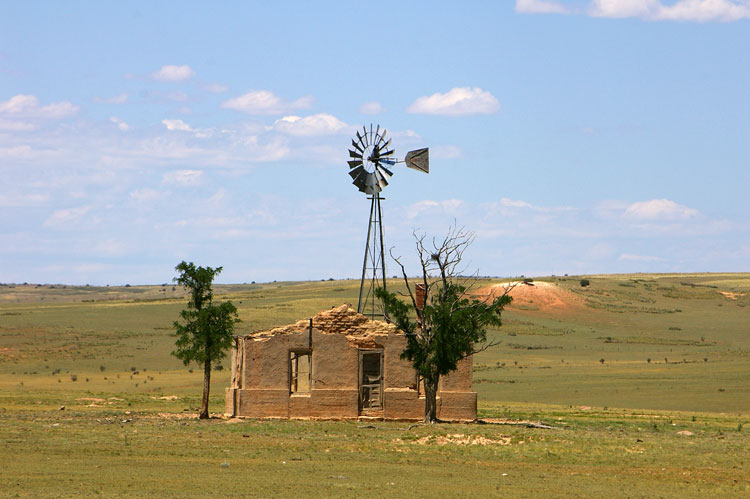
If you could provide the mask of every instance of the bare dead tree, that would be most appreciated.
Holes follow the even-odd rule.
[[[501,312],[512,299],[509,294],[513,286],[506,286],[500,296],[479,297],[474,288],[478,281],[478,273],[465,275],[465,252],[474,240],[474,233],[453,224],[444,238],[428,240],[426,235],[414,232],[417,253],[422,274],[417,277],[424,290],[424,301],[417,299],[415,284],[409,278],[401,257],[395,256],[391,250],[391,257],[400,266],[410,305],[405,303],[394,294],[381,289],[376,292],[383,300],[396,325],[407,334],[407,345],[401,357],[410,360],[423,380],[426,400],[424,422],[437,422],[436,409],[437,391],[440,377],[455,370],[460,360],[498,344],[500,341],[487,341],[486,326],[501,325]]]

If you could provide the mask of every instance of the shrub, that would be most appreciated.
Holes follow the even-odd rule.
[[[590,281],[587,279],[581,279],[580,282],[580,284],[582,287],[586,287],[590,285]]]

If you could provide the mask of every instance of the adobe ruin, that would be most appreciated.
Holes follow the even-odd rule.
[[[399,358],[406,344],[406,337],[395,325],[366,318],[346,304],[320,313],[310,319],[273,329],[236,337],[232,358],[232,384],[226,391],[225,413],[229,416],[266,418],[304,418],[349,419],[368,417],[396,420],[421,420],[424,415],[425,400],[416,372],[409,362]],[[460,361],[457,371],[441,378],[438,394],[438,418],[445,420],[474,421],[477,414],[477,394],[472,391],[472,357]]]

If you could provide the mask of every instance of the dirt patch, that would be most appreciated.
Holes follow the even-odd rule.
[[[455,445],[479,445],[483,446],[492,445],[511,445],[511,438],[507,436],[502,436],[496,439],[492,439],[478,435],[450,434],[449,435],[441,436],[430,435],[408,442],[417,445],[428,445],[432,444],[441,446],[450,444]],[[398,438],[392,440],[396,443],[408,443],[402,439]]]
[[[555,284],[546,282],[509,282],[478,289],[475,294],[479,297],[486,299],[493,299],[501,295],[510,288],[509,295],[514,299],[508,309],[523,311],[550,311],[561,312],[577,310],[585,307],[583,298]]]
[[[105,399],[100,398],[88,397],[82,397],[74,399],[79,402],[90,402],[101,403],[105,402]]]
[[[736,300],[741,297],[745,295],[745,293],[732,292],[724,291],[719,291],[718,293],[731,300]]]
[[[0,359],[10,361],[22,359],[27,357],[26,355],[19,352],[17,348],[4,347],[0,347]]]
[[[163,419],[177,420],[192,419],[198,419],[198,415],[196,412],[184,413],[165,413],[161,412],[157,413],[157,417]]]

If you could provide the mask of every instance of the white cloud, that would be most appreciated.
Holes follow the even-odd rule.
[[[211,84],[206,84],[202,87],[205,91],[216,94],[221,93],[228,91],[228,87],[225,85],[220,84],[216,83],[209,83]]]
[[[515,8],[516,12],[531,14],[565,14],[569,13],[569,9],[556,1],[548,0],[516,0],[516,4]]]
[[[653,221],[660,220],[665,221],[684,220],[689,219],[698,215],[698,211],[666,199],[655,199],[647,201],[633,203],[625,209],[623,216],[628,219],[635,220],[646,220]]]
[[[36,129],[36,126],[32,123],[18,120],[14,120],[0,119],[0,130],[9,131],[30,131]]]
[[[298,116],[286,116],[278,120],[273,124],[272,128],[277,131],[296,136],[312,136],[334,134],[346,129],[348,125],[337,118],[329,114],[322,113],[302,118]]]
[[[55,210],[51,216],[42,224],[47,227],[58,227],[71,224],[79,220],[90,211],[90,206],[82,206],[80,207]]]
[[[112,116],[111,118],[110,116],[110,122],[115,123],[113,124],[117,125],[118,129],[122,131],[128,131],[130,127],[127,123],[122,120],[121,120],[116,117]]]
[[[33,155],[34,151],[29,145],[21,145],[17,146],[5,147],[0,147],[0,158],[14,158],[12,159],[28,158]]]
[[[500,203],[499,201],[500,206],[506,207],[517,208],[534,208],[531,204],[527,202],[519,200],[514,200],[507,198],[501,198]]]
[[[363,114],[373,115],[381,113],[383,110],[382,106],[379,102],[371,101],[372,102],[367,102],[361,105],[359,111]]]
[[[312,97],[306,96],[290,102],[280,98],[270,91],[264,90],[253,90],[244,94],[226,101],[222,103],[221,107],[235,110],[255,115],[261,115],[280,114],[293,109],[305,109],[310,107],[313,101]]]
[[[621,261],[644,262],[653,262],[662,261],[665,259],[655,256],[641,255],[622,253],[617,259]]]
[[[128,93],[123,93],[116,96],[106,98],[98,97],[94,97],[93,101],[97,103],[112,104],[122,104],[126,103],[129,97]]]
[[[163,183],[168,184],[172,184],[180,186],[194,186],[200,184],[203,177],[203,171],[199,170],[179,170],[165,173],[162,178]]]
[[[442,201],[422,200],[407,207],[407,217],[410,221],[425,212],[440,212],[448,214],[456,214],[458,211],[464,204],[463,200],[453,199]]]
[[[498,100],[489,92],[477,87],[456,87],[444,94],[436,93],[430,96],[419,97],[407,108],[407,112],[415,114],[426,114],[456,116],[479,114],[491,114],[496,112],[501,108]]]
[[[701,22],[716,21],[727,22],[750,18],[750,3],[745,0],[736,1],[724,0],[682,0],[671,6],[663,6],[660,15],[657,19],[681,21],[697,21]]]
[[[516,0],[516,12],[528,14],[558,14],[581,13],[594,17],[609,18],[637,18],[649,21],[721,22],[729,22],[744,19],[750,19],[750,0],[672,0],[668,4],[661,0],[590,0],[585,8],[568,7],[558,0]]]
[[[191,127],[182,120],[178,119],[165,119],[161,121],[169,131],[194,131]]]
[[[144,203],[154,201],[160,198],[161,194],[157,191],[153,189],[149,188],[143,188],[130,192],[129,197],[138,203]]]
[[[4,193],[0,192],[0,206],[5,207],[21,207],[36,206],[47,203],[52,199],[49,193],[6,192]]]
[[[180,82],[188,80],[194,76],[195,72],[187,65],[178,66],[176,65],[166,65],[152,74],[152,78],[158,81],[169,82]]]
[[[593,16],[598,17],[624,18],[627,17],[649,17],[660,5],[659,0],[592,0],[588,9],[588,13]]]
[[[568,206],[536,206],[528,202],[521,200],[515,200],[504,197],[495,203],[490,203],[486,205],[489,212],[494,212],[499,211],[503,214],[509,214],[517,210],[525,210],[547,214],[552,213],[576,211],[576,208]]]
[[[67,101],[51,103],[45,106],[40,105],[37,97],[30,95],[19,94],[6,101],[0,102],[0,116],[3,115],[11,117],[36,118],[45,119],[61,119],[75,114],[80,108]]]
[[[592,0],[588,9],[589,14],[596,17],[617,18],[625,18],[634,17],[652,21],[661,21],[666,20],[707,22],[712,21],[727,22],[750,18],[750,3],[746,0],[680,0],[670,5],[665,5],[659,0]]]

